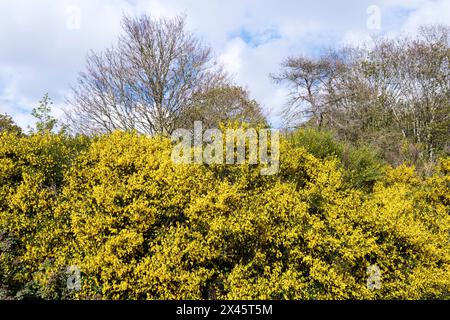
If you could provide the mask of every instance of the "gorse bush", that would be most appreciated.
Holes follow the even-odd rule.
[[[64,136],[47,133],[21,137],[14,133],[2,132],[0,136],[0,242],[0,281],[1,293],[6,297],[18,295],[20,297],[34,296],[39,287],[35,282],[38,278],[39,273],[49,264],[65,239],[64,230],[62,226],[63,218],[55,214],[64,182],[64,176],[79,152],[88,145],[88,140],[81,138],[72,139]]]
[[[44,133],[25,136],[2,132],[0,143],[0,293],[3,298],[86,299],[438,299],[450,293],[450,159],[443,159],[428,179],[417,176],[413,167],[402,166],[395,168],[382,165],[371,152],[363,148],[350,150],[326,134],[311,131],[298,133],[299,139],[282,138],[280,168],[277,175],[261,177],[258,165],[176,165],[171,160],[172,143],[166,138],[118,132],[92,139]],[[67,266],[77,266],[81,271],[81,291],[69,291],[66,284]],[[379,267],[380,287],[375,289],[368,286],[369,266]]]

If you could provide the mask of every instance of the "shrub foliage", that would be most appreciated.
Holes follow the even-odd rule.
[[[172,145],[169,139],[119,132],[90,139],[46,132],[22,136],[5,131],[0,133],[0,297],[18,299],[27,297],[49,299],[438,299],[450,294],[450,158],[442,159],[432,175],[424,178],[417,175],[413,167],[403,166],[393,168],[377,162],[376,157],[365,149],[348,150],[328,137],[322,137],[323,144],[314,143],[319,137],[282,138],[279,174],[272,176],[261,176],[257,165],[176,165],[171,162]],[[67,290],[67,266],[77,266],[81,271],[81,291]],[[374,264],[380,269],[381,288],[375,289],[367,287],[368,268]]]

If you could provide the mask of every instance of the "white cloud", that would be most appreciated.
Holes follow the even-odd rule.
[[[242,70],[242,66],[243,60],[242,53],[246,46],[245,42],[240,38],[235,38],[228,42],[223,53],[218,57],[219,62],[225,66],[228,72],[234,76],[238,75]]]
[[[424,3],[411,12],[406,22],[403,27],[404,31],[412,32],[416,31],[420,25],[429,24],[449,24],[450,20],[450,1],[446,0],[442,0],[440,1],[433,1]]]
[[[269,73],[277,71],[279,64],[284,57],[299,53],[315,53],[319,47],[351,42],[356,43],[370,39],[371,31],[365,26],[368,16],[366,10],[370,5],[378,5],[381,9],[381,34],[393,34],[404,31],[411,32],[424,23],[448,23],[450,19],[450,0],[408,0],[309,1],[287,0],[283,1],[235,0],[224,1],[204,0],[59,0],[0,0],[0,112],[10,113],[24,127],[32,121],[27,114],[47,91],[55,102],[55,106],[62,106],[70,84],[74,82],[78,72],[83,69],[85,56],[89,49],[101,50],[111,45],[120,33],[120,20],[123,13],[134,14],[146,13],[158,16],[171,16],[184,12],[188,18],[188,26],[207,43],[211,44],[228,71],[234,74],[237,82],[250,90],[252,94],[266,109],[275,125],[279,122],[276,116],[285,100],[285,90],[274,85],[268,77]],[[79,29],[72,30],[66,26],[73,17],[73,11],[67,11],[72,5],[80,9]]]

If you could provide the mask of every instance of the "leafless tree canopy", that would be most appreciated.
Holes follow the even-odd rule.
[[[171,133],[176,127],[183,110],[190,105],[193,96],[226,82],[226,77],[214,62],[210,48],[205,46],[189,32],[185,30],[185,17],[153,19],[145,15],[138,18],[124,17],[122,24],[124,33],[120,37],[117,44],[101,53],[91,52],[88,56],[86,70],[80,74],[77,84],[72,89],[72,95],[68,99],[70,108],[66,113],[70,126],[77,132],[91,133],[106,132],[117,130],[136,130],[146,134]]]
[[[282,70],[280,74],[271,76],[276,83],[286,83],[290,91],[288,105],[283,114],[288,125],[303,121],[312,118],[316,121],[317,126],[321,126],[327,109],[335,102],[338,85],[338,76],[344,72],[346,65],[338,53],[330,51],[318,59],[311,59],[302,55],[294,57],[288,57],[282,64]]]
[[[449,73],[450,49],[449,44],[450,28],[443,26],[422,27],[418,36],[413,38],[408,37],[376,40],[374,46],[367,47],[347,48],[328,52],[318,58],[299,56],[286,59],[279,74],[272,76],[277,83],[286,83],[290,89],[290,96],[284,112],[286,123],[290,126],[308,121],[318,127],[325,126],[352,140],[349,135],[371,139],[364,133],[373,132],[392,132],[400,134],[399,138],[407,138],[416,143],[423,145],[431,159],[437,146],[441,150],[448,147],[447,137],[450,129],[450,78]]]

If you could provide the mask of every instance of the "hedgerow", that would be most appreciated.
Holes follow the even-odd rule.
[[[360,163],[369,163],[368,170],[375,168],[377,174],[370,176],[370,188],[360,188],[361,177],[349,171],[359,166],[342,162],[354,159],[342,159],[342,149],[329,145],[334,154],[326,155],[308,150],[308,144],[282,137],[279,174],[261,177],[258,165],[178,165],[171,161],[172,142],[164,137],[150,137],[132,133],[116,132],[93,139],[38,132],[27,136],[1,132],[0,140],[0,293],[2,298],[85,299],[438,299],[450,294],[450,158],[442,159],[432,175],[424,178],[416,174],[413,167],[402,166],[395,168],[365,160],[363,151],[354,158]],[[77,266],[81,272],[81,290],[67,290],[67,266]],[[368,269],[376,265],[380,271],[380,288],[368,287]]]

